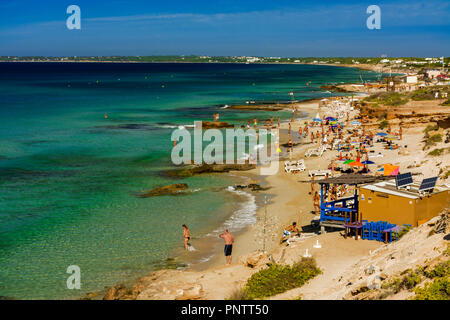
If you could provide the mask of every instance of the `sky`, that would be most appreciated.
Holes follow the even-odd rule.
[[[0,0],[0,56],[56,56],[163,55],[256,56],[293,57],[365,56],[376,57],[384,54],[391,57],[400,56],[450,56],[450,0],[371,1],[287,0],[142,0]],[[68,30],[66,20],[71,15],[66,12],[68,5],[78,5],[81,11],[81,30]],[[379,5],[381,12],[381,29],[367,29],[366,21],[370,15],[366,12],[368,5]]]

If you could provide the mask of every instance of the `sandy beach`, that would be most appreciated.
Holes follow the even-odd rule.
[[[299,294],[308,299],[321,299],[325,297],[317,293],[344,276],[343,272],[362,259],[369,257],[373,251],[385,245],[376,241],[359,241],[344,239],[343,232],[311,233],[310,225],[315,216],[310,192],[312,184],[299,182],[309,180],[308,170],[327,169],[329,164],[339,155],[337,150],[327,151],[320,157],[304,158],[307,148],[316,147],[317,143],[311,144],[309,136],[298,141],[298,128],[304,126],[305,118],[291,122],[294,144],[301,142],[293,148],[292,160],[305,159],[306,171],[295,174],[285,172],[282,159],[277,174],[268,176],[261,176],[258,168],[245,172],[233,173],[246,177],[254,182],[270,188],[266,191],[254,192],[260,203],[266,193],[270,199],[266,206],[260,206],[256,212],[257,218],[256,223],[235,235],[235,243],[233,251],[233,265],[227,266],[220,246],[216,246],[218,251],[207,263],[193,264],[188,270],[163,270],[154,272],[135,283],[131,290],[134,294],[133,299],[226,299],[245,284],[246,280],[254,273],[262,268],[267,260],[278,263],[291,264],[299,260],[307,249],[323,272],[303,287],[271,298],[276,299],[294,299]],[[382,155],[370,159],[376,163],[370,166],[372,173],[385,164],[399,165],[402,172],[408,170],[423,177],[437,175],[444,170],[448,170],[449,157],[448,153],[441,157],[430,157],[423,148],[423,132],[427,122],[403,128],[403,139],[395,142],[402,146],[397,150],[385,150],[381,144],[374,144],[373,155]],[[298,223],[309,237],[288,246],[278,244],[284,228],[294,221]],[[311,119],[318,113],[323,118],[331,113],[327,108],[319,108],[319,101],[298,104],[298,109],[308,114],[306,119]],[[289,123],[285,121],[280,128],[280,146],[289,139],[287,134]],[[354,110],[349,113],[349,121],[355,118],[360,110]],[[313,246],[318,240],[322,247],[316,250]],[[343,296],[335,295],[324,298],[339,299]],[[311,128],[313,132],[320,131],[320,126]],[[395,133],[398,129],[398,123],[391,128]],[[368,129],[374,124],[366,123]],[[114,291],[110,293],[110,297],[114,295]]]

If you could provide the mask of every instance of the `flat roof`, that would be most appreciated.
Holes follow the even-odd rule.
[[[363,189],[380,192],[384,193],[403,197],[411,199],[419,199],[422,195],[419,191],[420,184],[415,182],[409,186],[409,190],[407,187],[398,189],[394,179],[391,180],[385,181],[363,185],[360,186],[361,189]],[[439,186],[435,186],[431,194],[436,194],[444,191],[448,191],[449,188]]]

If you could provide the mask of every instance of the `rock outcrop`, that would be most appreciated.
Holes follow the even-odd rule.
[[[209,121],[202,121],[202,129],[213,129],[230,128],[234,128],[234,125],[230,124],[227,122],[221,122],[217,121],[213,122]]]
[[[138,197],[142,198],[146,198],[155,196],[170,195],[179,195],[184,193],[182,192],[188,190],[188,185],[184,183],[179,183],[177,184],[173,184],[166,186],[154,188],[155,189],[150,190],[138,195]]]
[[[261,185],[255,183],[251,183],[247,185],[237,185],[236,184],[235,189],[239,190],[246,189],[250,189],[252,191],[264,191],[270,189],[269,187],[261,187]]]
[[[256,168],[255,164],[244,163],[246,164],[207,164],[195,165],[187,168],[176,170],[166,172],[171,176],[180,177],[187,177],[199,174],[210,173],[220,173],[232,171],[245,171],[250,170]]]

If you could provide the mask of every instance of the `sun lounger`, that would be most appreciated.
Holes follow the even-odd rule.
[[[296,173],[301,172],[306,170],[306,167],[303,159],[296,161],[289,161],[285,162],[285,172],[290,173]]]
[[[309,176],[326,176],[328,174],[330,177],[331,175],[331,170],[309,170],[309,173],[308,171]]]
[[[319,156],[320,157],[326,149],[325,147],[321,145],[318,149],[308,149],[306,153],[305,154],[306,157],[311,157],[313,155]]]
[[[384,155],[380,153],[377,153],[379,154],[369,155],[369,158],[383,157]]]
[[[315,233],[301,233],[300,236],[295,235],[291,237],[286,240],[287,244],[290,245],[292,241],[293,242],[303,241],[303,240],[317,236]]]

